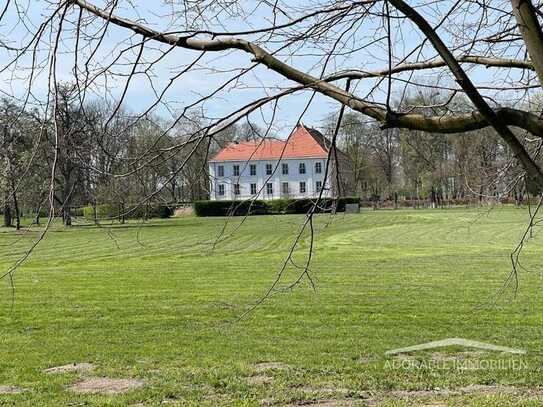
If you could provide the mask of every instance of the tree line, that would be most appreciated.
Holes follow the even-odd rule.
[[[20,227],[22,215],[32,216],[36,224],[50,212],[49,193],[53,196],[55,213],[62,218],[64,225],[71,225],[75,208],[106,203],[117,205],[123,219],[135,214],[141,215],[149,207],[166,203],[198,200],[207,197],[207,180],[205,164],[208,151],[204,146],[192,151],[187,163],[181,165],[192,143],[185,143],[202,127],[197,116],[179,123],[168,123],[150,114],[144,117],[95,101],[81,103],[82,96],[73,84],[64,84],[59,88],[57,105],[42,112],[7,99],[0,100],[1,142],[1,162],[0,189],[3,203],[1,207],[4,225]]]
[[[75,85],[64,84],[60,87],[57,107],[41,113],[6,99],[1,101],[0,114],[2,125],[2,172],[0,182],[4,226],[20,227],[22,215],[31,216],[38,225],[41,217],[48,216],[48,196],[52,192],[56,211],[66,225],[71,225],[74,213],[81,214],[81,207],[95,208],[102,204],[114,205],[112,211],[99,215],[110,216],[113,211],[123,220],[131,216],[145,216],[149,208],[158,205],[171,205],[205,199],[209,197],[208,158],[228,142],[260,139],[271,132],[249,121],[234,124],[210,138],[210,142],[194,148],[193,141],[205,130],[205,119],[194,114],[183,121],[170,123],[154,115],[132,115],[121,107],[109,106],[95,101],[83,103]],[[377,123],[356,112],[349,112],[342,118],[337,144],[352,160],[357,197],[376,203],[386,201],[397,207],[404,200],[416,205],[440,206],[447,202],[459,202],[469,199],[483,201],[511,196],[519,203],[527,192],[522,170],[506,144],[491,128],[451,135],[398,129],[381,129]],[[428,114],[446,114],[443,102],[447,95],[419,93],[416,97],[407,98],[400,110],[432,110]],[[323,124],[322,131],[331,138],[337,118],[331,115]],[[464,99],[458,99],[456,104],[468,104]],[[531,148],[527,138],[527,148]]]
[[[507,199],[519,204],[532,192],[537,193],[537,189],[526,180],[524,172],[508,146],[491,127],[455,134],[449,134],[400,129],[382,129],[379,124],[358,113],[349,113],[344,116],[338,135],[338,144],[349,156],[353,162],[357,193],[362,198],[376,202],[388,200],[390,205],[398,205],[407,200],[410,205],[442,206],[448,203],[484,202]],[[470,103],[463,98],[435,92],[420,91],[415,96],[407,97],[401,106],[397,106],[398,111],[406,111],[428,115],[446,115],[452,97],[458,111],[471,109]],[[530,139],[524,132],[516,130],[517,137],[540,163],[539,152],[542,141]],[[332,134],[337,118],[332,115],[325,126],[327,134]]]

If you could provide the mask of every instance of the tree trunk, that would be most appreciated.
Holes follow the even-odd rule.
[[[63,220],[63,224],[66,226],[72,226],[71,208],[73,191],[73,187],[74,183],[71,182],[72,174],[71,168],[69,170],[65,172],[68,175],[64,175],[65,180],[63,190],[62,204],[63,206],[62,214]]]
[[[436,193],[434,187],[431,188],[430,197],[430,207],[433,209],[437,208],[436,207]]]
[[[37,207],[35,213],[35,218],[34,222],[36,225],[40,225],[40,207]]]
[[[12,196],[15,214],[16,226],[16,230],[20,230],[21,224],[20,215],[20,211],[17,197],[16,186],[15,180],[13,174],[10,174],[10,176],[11,180],[10,180],[12,192],[11,194]]]
[[[21,227],[20,212],[17,197],[16,193],[14,191],[13,195],[13,199],[15,214],[16,226],[16,230],[20,230]]]
[[[9,203],[7,203],[7,198],[4,207],[3,215],[4,220],[3,225],[5,227],[11,227],[12,225],[12,218],[11,209]]]
[[[543,86],[543,35],[534,6],[530,0],[511,0],[514,15],[516,19],[520,32],[522,36],[531,60],[537,73],[540,85]]]
[[[71,213],[71,209],[69,206],[65,206],[63,212],[63,222],[65,226],[71,226],[72,224]]]
[[[125,207],[124,202],[121,202],[119,208],[119,221],[121,224],[125,224]]]
[[[93,201],[93,206],[92,204],[93,210],[93,214],[94,224],[97,225],[98,225],[98,219],[97,208],[96,201]]]
[[[3,221],[4,227],[13,227],[13,222],[11,208],[9,203],[11,200],[10,188],[13,193],[13,183],[12,185],[13,178],[10,153],[11,151],[11,139],[8,127],[4,125],[3,127],[2,140],[2,145],[4,164],[3,177],[5,181],[4,186],[4,208],[3,213],[4,223]]]

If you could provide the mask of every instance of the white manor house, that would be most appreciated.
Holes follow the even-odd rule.
[[[347,156],[338,149],[331,154],[331,162],[328,179],[324,179],[328,154],[331,144],[319,131],[299,125],[287,140],[265,140],[231,143],[224,147],[209,161],[210,187],[210,200],[242,200],[254,198],[266,200],[284,198],[314,198],[319,196],[320,189],[324,188],[322,197],[343,196],[351,193],[352,167]]]

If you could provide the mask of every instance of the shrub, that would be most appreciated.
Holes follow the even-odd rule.
[[[231,215],[238,216],[264,214],[268,214],[268,206],[262,201],[255,200],[257,201],[198,201],[194,202],[194,211],[197,216],[227,216]]]
[[[277,199],[273,200],[267,201],[266,202],[265,204],[267,208],[269,213],[274,214],[282,214],[287,212],[289,205],[295,200],[291,199]]]
[[[125,206],[121,211],[121,213],[125,213],[125,219],[136,219],[149,218],[153,216],[152,208],[147,205],[143,205],[139,206]]]
[[[226,216],[230,215],[239,216],[261,214],[304,214],[308,212],[314,204],[314,199],[305,198],[307,199],[279,199],[267,201],[254,201],[251,206],[251,201],[198,201],[194,203],[194,211],[197,216]],[[356,197],[339,198],[336,202],[337,206],[336,210],[339,212],[345,211],[345,205],[351,203],[356,203],[360,204],[360,199]],[[319,202],[316,212],[319,213],[331,211],[334,201],[332,198],[322,198]]]
[[[82,208],[82,215],[87,219],[94,219],[94,210],[93,206],[87,206]]]
[[[241,216],[247,215],[250,208],[249,215],[264,214],[304,214],[308,212],[314,204],[315,199],[306,198],[304,199],[280,199],[265,201],[255,200],[251,206],[251,201],[198,201],[194,203],[194,211],[197,216],[226,216],[230,215]],[[331,198],[322,198],[319,202],[316,212],[319,213],[331,211],[335,200]],[[345,205],[351,203],[356,203],[360,204],[360,199],[356,197],[339,198],[336,202],[337,206],[336,210],[339,212],[345,211]]]
[[[344,212],[346,204],[356,203],[360,204],[360,199],[357,197],[344,197],[336,200],[329,198],[323,198],[318,202],[317,207],[315,211],[317,213],[330,212],[333,208],[333,206],[335,203],[337,212]],[[309,212],[314,205],[315,199],[305,198],[307,199],[298,199],[292,200],[286,208],[285,213],[290,213],[303,214]]]
[[[173,214],[173,209],[166,205],[144,205],[137,207],[125,207],[122,210],[122,206],[113,204],[101,204],[96,206],[96,215],[99,220],[102,219],[110,220],[118,218],[122,211],[126,213],[125,218],[130,219],[151,218],[170,218]],[[94,220],[94,209],[92,205],[74,209],[72,213],[76,216],[82,216],[88,220]]]
[[[76,208],[72,208],[72,215],[76,217],[83,217],[84,215],[84,208],[82,207],[78,207]],[[43,217],[47,215],[42,215],[42,210],[40,210],[40,217]]]
[[[164,205],[160,205],[158,206],[153,208],[153,215],[157,215],[155,216],[163,219],[171,217],[173,213],[172,209],[168,206]]]
[[[49,216],[49,209],[47,208],[40,208],[39,211],[39,217],[44,218]],[[30,211],[31,216],[36,216],[36,211],[34,210],[35,211]],[[82,208],[81,211],[81,215],[79,216],[82,216]]]
[[[346,204],[356,204],[361,205],[361,201],[359,197],[343,197],[338,199],[337,206],[337,211],[340,212],[344,212]]]
[[[314,200],[306,198],[308,199],[292,199],[285,211],[285,213],[292,214],[302,214],[306,213],[311,209],[314,204]],[[321,199],[315,212],[321,212],[320,206],[325,202],[325,199]]]
[[[118,209],[114,206],[109,204],[101,204],[96,206],[96,217],[99,219],[109,219],[117,217],[118,213]],[[84,219],[90,220],[94,220],[95,216],[94,207],[90,205],[82,208]]]

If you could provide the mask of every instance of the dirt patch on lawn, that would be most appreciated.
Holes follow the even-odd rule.
[[[23,392],[26,390],[16,386],[12,386],[0,385],[0,394],[5,394],[3,395],[10,394],[18,394]]]
[[[308,386],[298,388],[312,399],[306,400],[299,400],[288,405],[291,406],[321,406],[326,407],[355,406],[365,406],[367,401],[370,400],[370,393],[366,391],[358,391],[342,387],[339,387],[334,384],[326,383],[321,387]]]
[[[334,393],[347,394],[351,393],[351,390],[345,388],[325,387],[321,388],[317,387],[305,387],[301,388],[301,390],[307,393]]]
[[[298,406],[324,407],[348,407],[355,406],[355,401],[351,400],[324,399],[314,400],[300,401],[290,405],[291,407]]]
[[[486,385],[474,384],[459,388],[457,391],[461,394],[510,394],[528,396],[543,396],[543,388],[527,388],[517,387],[505,385]]]
[[[468,395],[511,395],[530,398],[528,399],[540,399],[543,395],[543,388],[518,388],[513,386],[501,385],[480,385],[476,384],[454,389],[415,390],[397,390],[379,394],[367,400],[368,406],[376,406],[386,400],[394,400],[394,399],[418,403],[415,405],[428,406],[439,406],[446,405],[439,401],[430,400],[437,398]],[[426,402],[422,402],[423,399],[431,399]]]
[[[414,399],[435,397],[436,396],[446,396],[457,395],[462,394],[458,391],[455,391],[444,389],[442,390],[403,390],[391,391],[384,394],[385,398],[408,399],[414,398]]]
[[[313,395],[324,395],[329,397],[334,396],[340,395],[347,398],[360,399],[366,399],[370,397],[372,393],[365,391],[359,391],[351,389],[340,387],[336,387],[332,384],[325,387],[302,387],[301,390],[305,393]]]
[[[77,393],[89,393],[112,394],[124,393],[144,386],[144,382],[136,379],[123,379],[101,378],[88,378],[71,385],[70,390]]]
[[[257,376],[252,376],[247,378],[247,380],[248,384],[258,386],[268,385],[272,383],[273,382],[273,378],[269,376],[263,375],[255,375]]]
[[[286,370],[290,368],[290,366],[284,363],[280,362],[261,362],[263,363],[259,363],[254,366],[254,370],[257,372],[263,372],[267,370]]]
[[[43,370],[44,373],[51,374],[73,373],[86,372],[92,370],[95,366],[90,363],[74,363],[70,364],[48,368]]]

